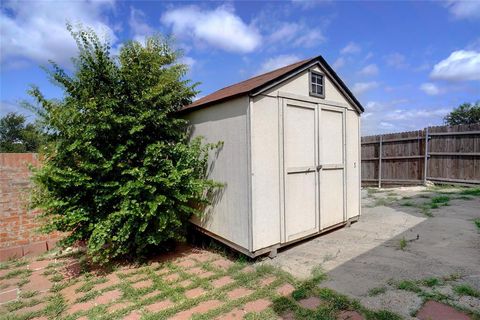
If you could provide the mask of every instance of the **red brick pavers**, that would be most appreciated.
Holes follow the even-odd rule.
[[[17,299],[18,289],[16,288],[12,288],[14,289],[10,289],[0,292],[0,305]]]
[[[95,299],[95,303],[100,304],[105,304],[109,303],[118,299],[122,296],[122,292],[120,290],[116,289],[117,290],[109,291],[104,293],[100,296]]]
[[[145,309],[150,312],[158,312],[162,310],[164,310],[173,306],[175,304],[171,301],[169,300],[165,300],[163,301],[157,302],[153,304],[146,306]]]
[[[196,306],[190,309],[178,313],[170,318],[170,319],[181,320],[185,320],[189,319],[195,314],[199,313],[199,314],[208,312],[209,311],[217,308],[221,306],[222,302],[218,300],[209,300],[200,303]]]
[[[248,295],[252,293],[254,291],[241,287],[237,288],[236,288],[231,291],[228,292],[227,295],[229,299],[237,299]]]
[[[224,276],[220,278],[213,281],[212,284],[214,288],[219,288],[234,282],[234,281],[231,277],[227,276]]]
[[[256,300],[246,303],[243,309],[246,313],[251,312],[261,312],[265,310],[272,304],[271,301],[270,301],[266,299],[260,299]]]
[[[310,297],[305,299],[299,300],[299,305],[303,308],[311,310],[314,310],[318,308],[318,306],[320,306],[322,302],[319,298],[315,297]]]
[[[232,320],[243,319],[245,314],[245,312],[244,311],[237,308],[236,308],[232,310],[231,311],[216,318],[216,320]]]
[[[364,320],[365,318],[356,311],[342,311],[337,317],[338,320]]]
[[[45,292],[49,291],[52,286],[52,282],[45,276],[43,275],[41,270],[33,272],[29,278],[29,282],[23,287],[23,290],[28,291],[34,291]]]
[[[132,312],[123,318],[123,320],[139,320],[141,319],[141,315],[138,311],[134,311]]]
[[[204,294],[205,292],[205,290],[201,288],[198,287],[198,288],[191,289],[185,292],[185,296],[189,299],[192,299]]]
[[[295,289],[292,285],[287,283],[278,288],[277,291],[278,294],[284,296],[289,296]]]
[[[416,317],[421,320],[470,320],[470,318],[465,314],[458,311],[452,307],[435,301],[427,301],[423,306],[418,312]]]

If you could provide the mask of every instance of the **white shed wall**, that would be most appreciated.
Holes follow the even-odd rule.
[[[346,118],[346,179],[347,208],[347,219],[360,215],[360,166],[361,168],[359,149],[360,151],[360,118],[356,112],[352,111],[346,111]]]
[[[212,165],[212,170],[209,177],[214,180],[225,184],[218,201],[206,209],[206,215],[200,222],[197,218],[192,221],[210,232],[249,250],[249,239],[250,235],[249,220],[250,211],[249,206],[249,178],[247,126],[247,111],[249,103],[249,97],[245,96],[188,113],[185,118],[191,122],[193,129],[193,136],[203,136],[206,142],[214,142],[223,141],[223,146],[216,159],[212,153],[209,161]]]
[[[252,192],[252,224],[253,246],[253,251],[280,243],[280,172],[279,163],[280,159],[279,150],[279,108],[277,98],[273,97],[258,96],[253,99],[253,105],[250,112],[251,122]]]

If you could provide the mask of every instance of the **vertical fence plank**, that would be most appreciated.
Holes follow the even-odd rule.
[[[379,145],[379,151],[378,156],[379,160],[378,167],[378,187],[381,188],[382,176],[382,142],[383,138],[384,137],[380,136]]]
[[[429,127],[425,128],[424,153],[424,184],[425,186],[427,182],[428,172],[428,155],[429,133]]]

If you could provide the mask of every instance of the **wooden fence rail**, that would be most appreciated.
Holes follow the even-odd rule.
[[[425,184],[428,180],[439,183],[465,184],[470,185],[480,184],[480,123],[469,125],[447,126],[428,127],[422,130],[363,137],[361,142],[362,176],[362,185],[369,186]]]

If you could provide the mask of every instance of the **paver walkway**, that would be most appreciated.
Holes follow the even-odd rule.
[[[232,261],[216,253],[185,247],[175,253],[139,266],[118,266],[112,271],[86,270],[81,254],[69,254],[61,256],[45,256],[42,260],[25,259],[3,263],[0,269],[0,319],[109,319],[245,319],[366,319],[365,312],[370,312],[329,289],[306,289],[305,284],[269,266],[253,267],[246,263]]]

